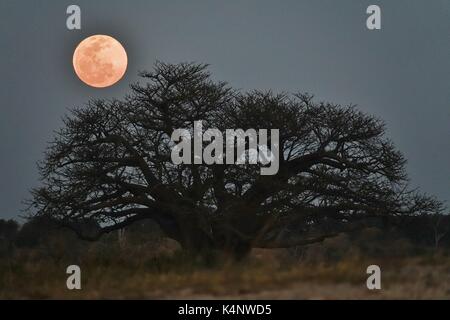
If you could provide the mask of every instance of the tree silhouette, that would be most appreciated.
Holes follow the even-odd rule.
[[[213,80],[205,65],[188,63],[174,64],[157,63],[153,72],[142,72],[145,84],[138,83],[131,86],[131,93],[122,100],[95,100],[73,110],[47,151],[40,168],[43,186],[33,190],[32,204],[36,210],[36,215],[46,215],[75,230],[82,238],[96,239],[105,233],[125,227],[138,220],[151,219],[157,222],[168,236],[178,241],[184,248],[198,252],[213,248],[228,250],[238,255],[244,254],[252,247],[287,247],[317,242],[335,234],[364,226],[370,218],[440,212],[441,204],[434,199],[409,189],[404,167],[405,159],[385,136],[384,122],[358,111],[354,106],[344,107],[329,103],[317,103],[307,94],[279,94],[257,91],[243,93],[232,89],[225,83]],[[203,120],[203,128],[218,128],[222,133],[227,129],[280,129],[280,165],[278,175],[260,176],[260,165],[173,164],[170,155],[173,143],[170,139],[172,132],[179,128],[191,128],[195,120]],[[88,224],[98,226],[94,228],[82,228]]]
[[[6,220],[0,219],[0,257],[4,257],[6,256],[10,257],[13,250],[13,246],[16,239],[19,228],[19,224],[15,221],[11,220]]]

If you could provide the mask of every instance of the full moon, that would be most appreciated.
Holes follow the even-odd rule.
[[[103,88],[111,86],[120,80],[126,72],[128,60],[126,51],[122,45],[115,39],[106,35],[94,35],[87,38],[80,43],[75,50],[73,57],[73,66],[76,74],[83,82],[90,86],[98,88]]]

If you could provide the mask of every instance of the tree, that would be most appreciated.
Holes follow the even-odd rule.
[[[13,250],[13,245],[18,233],[19,225],[16,221],[12,220],[6,220],[0,219],[0,258],[6,255],[9,257]]]
[[[83,238],[96,239],[105,233],[122,228],[142,219],[150,218],[156,221],[168,236],[178,241],[186,249],[201,252],[213,248],[227,250],[239,256],[253,247],[287,247],[317,242],[338,233],[365,226],[369,218],[432,213],[440,210],[441,204],[434,199],[409,189],[404,167],[405,159],[385,136],[384,122],[349,106],[345,107],[325,102],[315,103],[311,95],[253,91],[243,93],[232,89],[225,83],[213,80],[205,65],[188,63],[174,64],[157,63],[153,72],[142,72],[145,84],[138,83],[131,85],[131,93],[122,100],[95,100],[73,110],[47,151],[40,168],[43,185],[33,190],[32,204],[36,215],[46,215],[73,229]],[[278,175],[260,176],[260,165],[184,164],[174,165],[170,156],[173,143],[169,138],[176,128],[191,128],[196,120],[202,120],[204,128],[217,128],[222,132],[230,128],[279,129],[280,165]],[[79,226],[93,221],[99,227],[87,231]]]
[[[434,247],[437,249],[439,247],[440,243],[450,231],[449,224],[450,219],[448,215],[437,214],[433,214],[432,216],[431,214],[431,221],[433,232],[434,243]]]

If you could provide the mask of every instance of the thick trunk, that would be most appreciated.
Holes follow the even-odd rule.
[[[182,213],[171,215],[170,219],[166,219],[158,222],[167,236],[179,242],[183,249],[184,249],[195,254],[202,255],[210,251],[214,248],[214,243],[211,236],[210,227],[206,222],[204,217],[200,214],[197,213],[187,214]]]
[[[190,215],[180,215],[170,223],[160,224],[167,236],[179,242],[183,249],[188,251],[196,255],[204,256],[209,254],[213,251],[218,251],[223,253],[236,259],[240,259],[246,256],[251,251],[254,236],[244,233],[245,230],[234,224],[227,219],[210,222],[200,215],[196,214]]]
[[[215,246],[229,255],[239,260],[246,256],[254,246],[256,241],[264,234],[268,220],[267,218],[248,213],[240,214],[243,213],[237,210],[235,214],[230,214],[224,218],[216,220],[212,223],[212,228]]]
[[[238,260],[239,260],[246,256],[250,251],[252,246],[251,244],[251,240],[243,234],[233,226],[228,223],[224,222],[216,222],[213,226],[214,242],[215,248]]]

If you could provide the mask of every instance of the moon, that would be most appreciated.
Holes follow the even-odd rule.
[[[90,86],[97,88],[103,88],[108,87],[118,82],[124,75],[126,71],[128,62],[127,54],[121,43],[112,37],[105,35],[94,35],[87,38],[80,43],[75,50],[73,57],[73,66],[76,74],[83,82]]]

